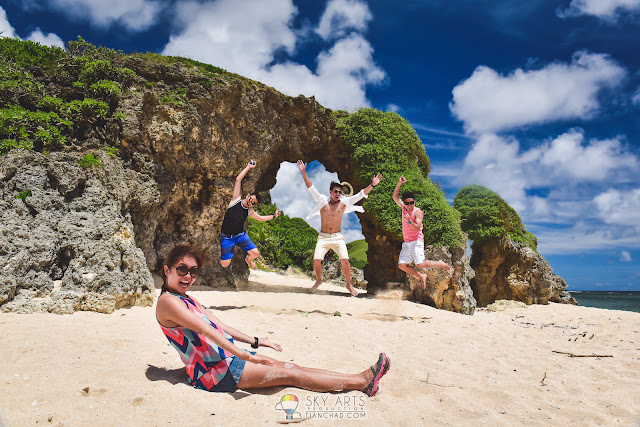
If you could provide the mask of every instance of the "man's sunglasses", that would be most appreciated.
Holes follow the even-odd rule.
[[[342,194],[342,192],[343,191],[339,190],[336,189],[332,191],[337,194]]]
[[[194,278],[198,277],[199,273],[199,268],[197,267],[188,268],[186,265],[179,265],[174,267],[178,276],[185,276],[189,273],[192,278]]]
[[[414,205],[415,203],[415,201],[405,201],[404,204],[407,205]]]

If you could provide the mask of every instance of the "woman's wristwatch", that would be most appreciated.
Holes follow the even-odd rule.
[[[257,349],[259,346],[259,339],[258,337],[254,337],[254,341],[255,340],[253,344],[251,344],[251,347],[255,349]]]

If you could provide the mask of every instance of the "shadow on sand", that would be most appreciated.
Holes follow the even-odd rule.
[[[151,365],[147,365],[146,376],[149,381],[166,381],[173,385],[182,384],[188,385],[186,372],[184,367],[173,369],[162,368]],[[268,396],[274,395],[287,387],[268,387],[270,388],[252,389],[250,391],[238,390],[230,394],[237,400],[256,394]]]

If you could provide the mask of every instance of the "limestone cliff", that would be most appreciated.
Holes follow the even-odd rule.
[[[546,304],[550,302],[578,304],[566,290],[567,286],[565,281],[554,273],[546,260],[526,244],[512,241],[511,236],[507,235],[500,239],[494,239],[479,243],[474,243],[471,261],[471,266],[475,271],[475,277],[470,283],[479,307],[484,307],[498,300],[514,300],[523,302],[527,304]]]

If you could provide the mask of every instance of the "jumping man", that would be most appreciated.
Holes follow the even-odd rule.
[[[448,271],[451,268],[442,260],[437,261],[425,260],[424,253],[424,237],[422,231],[423,227],[422,223],[423,213],[419,208],[415,207],[415,198],[412,192],[408,191],[404,192],[400,201],[399,197],[400,186],[408,181],[401,175],[393,193],[393,198],[397,205],[402,209],[403,219],[402,223],[403,237],[403,242],[398,264],[400,269],[420,279],[423,289],[426,288],[426,281],[427,275],[419,272],[409,265],[413,261],[418,268],[438,267]]]
[[[228,267],[234,254],[234,247],[237,245],[243,249],[247,254],[245,261],[252,269],[256,270],[256,265],[253,260],[260,256],[259,251],[244,229],[244,225],[248,215],[258,221],[267,221],[278,217],[281,210],[276,210],[274,215],[262,216],[255,212],[253,208],[259,201],[259,196],[256,192],[246,195],[244,199],[241,198],[241,184],[242,180],[248,171],[256,166],[256,161],[252,159],[236,178],[233,191],[232,199],[224,216],[221,233],[221,249],[220,262],[223,267]]]
[[[383,175],[379,174],[373,177],[371,184],[355,195],[348,198],[342,195],[342,187],[340,183],[334,182],[330,183],[330,197],[323,196],[315,189],[306,172],[307,165],[300,159],[297,163],[307,187],[316,203],[315,207],[307,217],[309,219],[319,214],[321,218],[321,230],[318,237],[314,255],[314,271],[316,275],[316,282],[310,290],[313,294],[322,283],[321,275],[322,271],[321,263],[327,251],[331,249],[338,254],[342,265],[342,271],[346,281],[346,286],[352,296],[357,296],[358,292],[351,284],[351,268],[346,244],[341,232],[341,221],[343,214],[355,211],[364,212],[364,208],[355,204],[363,198],[367,198],[369,193],[380,181]]]

